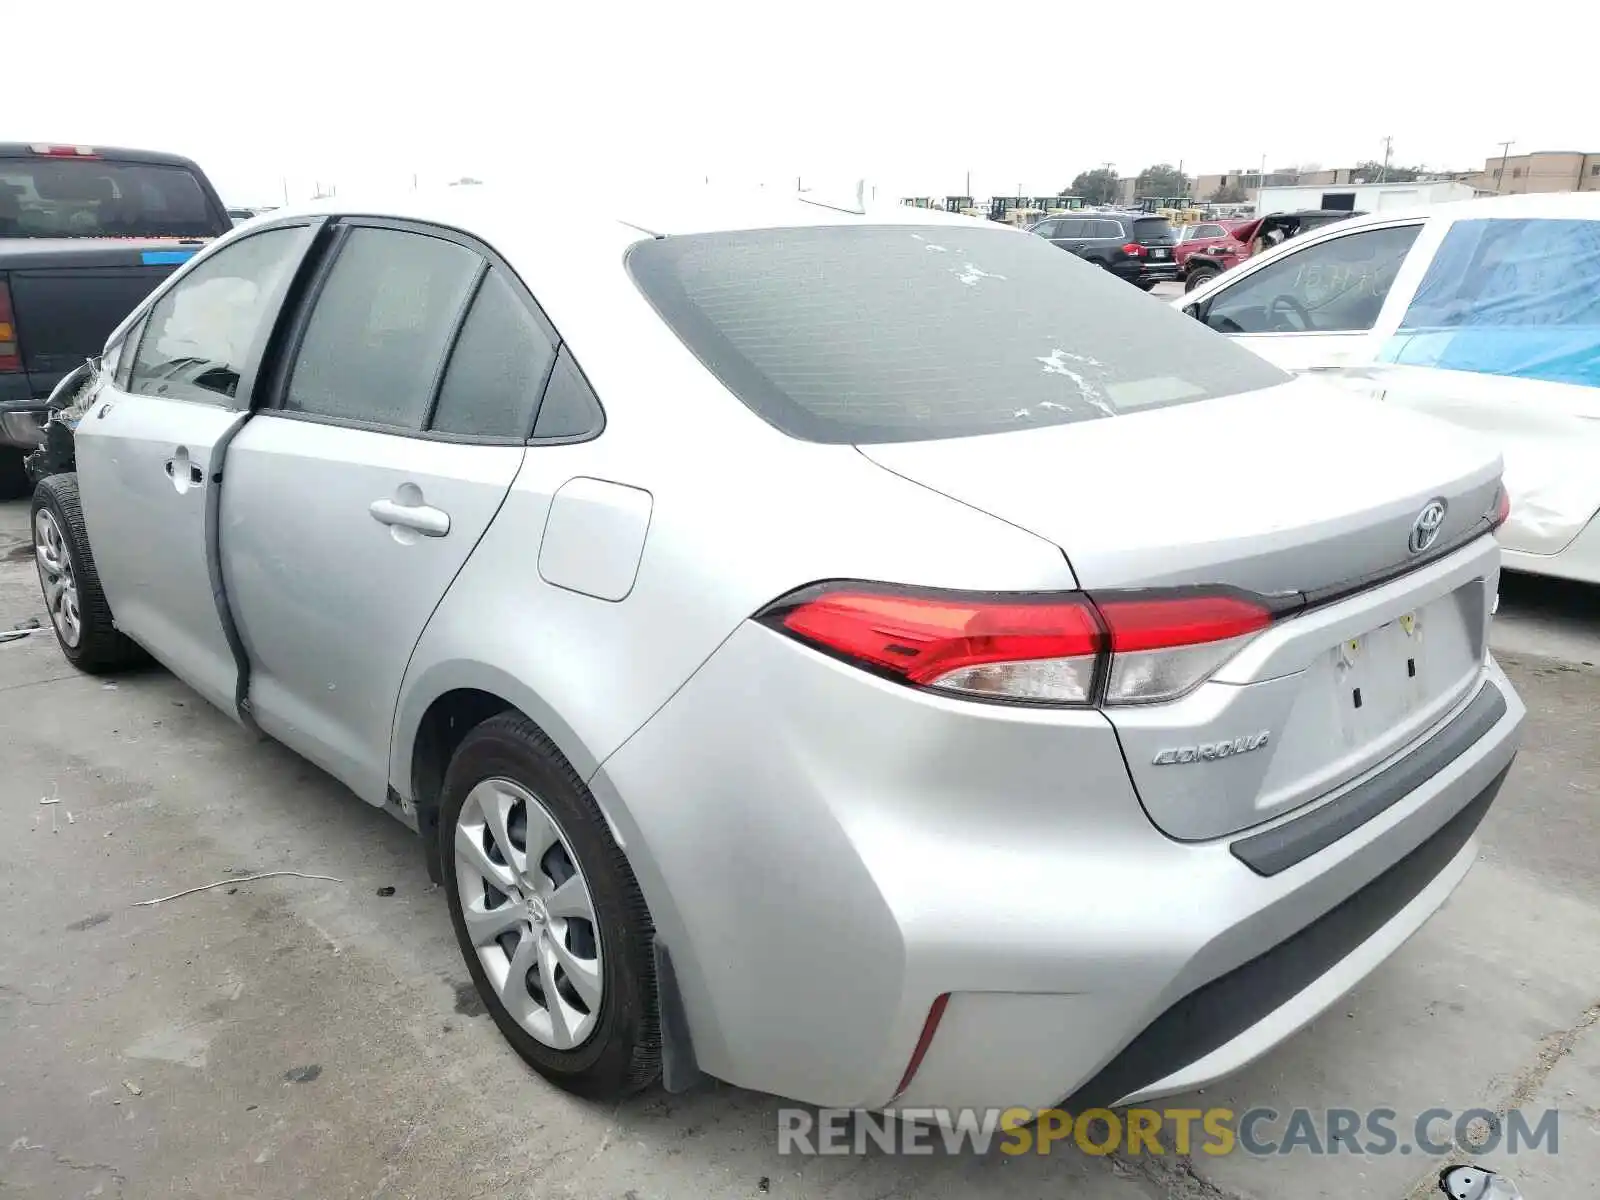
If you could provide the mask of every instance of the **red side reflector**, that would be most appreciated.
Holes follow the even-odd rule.
[[[1201,594],[1166,598],[1140,599],[1097,598],[1097,606],[1110,632],[1112,653],[1133,652],[1212,643],[1256,632],[1271,624],[1273,614],[1265,606],[1231,594]]]
[[[1091,608],[1082,597],[1023,599],[943,596],[905,592],[858,590],[858,585],[801,597],[778,617],[785,630],[809,642],[896,675],[912,683],[927,684],[958,669],[982,664],[1094,656],[1102,646],[1102,634]]]
[[[1146,252],[1145,247],[1141,244],[1134,242],[1126,243],[1122,248],[1123,252],[1134,257],[1142,257]]]
[[[929,1048],[944,1014],[949,1000],[949,993],[940,995],[933,1001],[920,1036],[900,1082],[894,1094],[896,1099],[905,1092],[913,1080]]]

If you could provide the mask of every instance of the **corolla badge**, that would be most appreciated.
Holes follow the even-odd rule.
[[[1268,743],[1270,731],[1263,730],[1253,734],[1214,742],[1162,749],[1153,758],[1154,765],[1187,764],[1204,761],[1212,761],[1260,749]]]
[[[1436,541],[1443,526],[1448,506],[1444,498],[1435,498],[1426,505],[1413,521],[1408,541],[1408,549],[1413,554],[1423,553]]]

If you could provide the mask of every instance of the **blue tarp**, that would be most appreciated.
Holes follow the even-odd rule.
[[[1600,387],[1600,221],[1557,219],[1476,219],[1455,222],[1449,229],[1399,327],[1377,356],[1383,362]]]

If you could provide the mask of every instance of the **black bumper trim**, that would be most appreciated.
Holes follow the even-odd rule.
[[[1223,1046],[1293,998],[1358,947],[1424,890],[1468,842],[1490,807],[1510,768],[1510,763],[1493,781],[1439,830],[1399,862],[1311,924],[1267,952],[1191,992],[1160,1015],[1063,1104],[1072,1113],[1110,1105],[1145,1088]]]
[[[1405,798],[1466,752],[1504,718],[1508,705],[1502,693],[1492,682],[1486,682],[1470,705],[1402,759],[1333,800],[1299,818],[1232,843],[1232,854],[1260,876],[1273,876],[1318,853]]]

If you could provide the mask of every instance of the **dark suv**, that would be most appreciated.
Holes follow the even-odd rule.
[[[1139,213],[1119,212],[1094,212],[1070,217],[1048,218],[1029,227],[1030,231],[1148,291],[1158,282],[1178,280],[1180,273],[1173,254],[1177,241],[1174,231],[1166,218]]]

